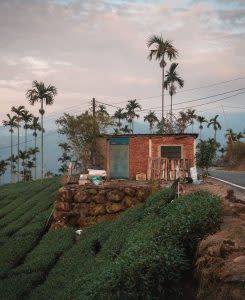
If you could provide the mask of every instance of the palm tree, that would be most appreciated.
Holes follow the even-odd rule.
[[[0,163],[0,186],[1,184],[1,179],[2,177],[5,173],[7,169],[8,163],[7,161],[3,160],[1,160]]]
[[[189,119],[190,124],[192,127],[192,132],[193,134],[193,129],[194,121],[197,117],[197,116],[194,109],[188,109],[187,112],[186,112]]]
[[[176,89],[175,82],[181,89],[184,85],[184,80],[180,77],[176,71],[176,69],[178,65],[178,63],[172,63],[169,69],[169,71],[167,71],[165,77],[166,79],[164,83],[164,87],[167,89],[169,89],[169,94],[171,98],[171,105],[170,112],[171,124],[172,122],[172,104],[173,106],[172,98],[175,93],[176,95]]]
[[[37,147],[33,147],[35,148],[30,148],[27,153],[30,155],[28,156],[33,156],[33,157],[32,161],[35,162],[34,169],[34,175],[35,179],[37,179],[36,164],[37,159],[36,158],[36,154],[39,153],[39,148]]]
[[[8,120],[5,120],[2,122],[4,127],[10,127],[9,131],[11,136],[11,144],[10,146],[11,150],[10,157],[13,158],[13,136],[14,128],[17,128],[18,124],[16,120],[16,116],[10,116],[10,114],[7,114]],[[13,162],[11,158],[11,164],[10,168],[11,172],[11,182],[13,182]]]
[[[26,167],[28,170],[28,172],[27,172],[29,176],[28,177],[27,179],[31,179],[32,177],[32,168],[35,168],[35,165],[33,161],[27,161],[26,166]]]
[[[26,96],[29,101],[30,104],[33,105],[37,102],[41,102],[41,107],[39,111],[41,116],[41,129],[42,127],[41,136],[41,177],[43,180],[44,174],[44,158],[43,139],[44,135],[43,118],[45,112],[44,108],[44,104],[48,105],[52,105],[54,101],[54,98],[57,94],[57,90],[55,86],[49,85],[48,84],[47,88],[43,82],[33,81],[32,88],[27,91]]]
[[[39,122],[39,117],[35,117],[35,115],[32,120],[32,122],[29,127],[32,131],[33,129],[34,143],[34,149],[38,149],[37,146],[37,131],[42,131],[42,128]],[[36,151],[34,155],[35,157],[35,168],[34,172],[35,176],[34,174],[35,179],[37,179],[36,164],[36,153],[40,151]]]
[[[216,143],[217,130],[221,130],[221,126],[219,122],[217,120],[219,116],[220,115],[216,115],[215,117],[210,119],[207,127],[210,128],[208,127],[212,126],[214,130],[214,139]]]
[[[203,123],[207,123],[207,119],[206,121],[205,117],[201,116],[197,116],[196,120],[197,120],[199,124],[200,136],[200,141],[201,139],[201,135],[203,128]]]
[[[233,132],[234,131],[230,128],[226,130],[225,136],[227,139],[227,143],[230,144],[234,142],[236,142],[236,134],[237,133]]]
[[[147,47],[150,48],[150,52],[148,57],[150,61],[151,60],[152,60],[154,56],[156,60],[161,62],[160,63],[160,67],[162,68],[162,118],[164,118],[164,80],[165,76],[164,71],[166,64],[166,57],[171,61],[172,59],[176,59],[178,55],[178,50],[173,46],[172,41],[168,40],[163,41],[162,35],[158,36],[157,35],[153,35],[148,39],[147,43]]]
[[[159,121],[155,113],[156,112],[150,111],[149,112],[144,118],[144,122],[148,122],[149,124],[150,133],[152,133],[153,128],[156,122],[157,124]]]
[[[11,163],[12,161],[12,173],[13,175],[16,174],[16,165],[15,165],[18,160],[18,155],[15,156],[13,153],[11,156],[6,159],[6,161],[10,162]],[[13,181],[15,181],[14,179]]]
[[[29,123],[32,121],[33,117],[33,115],[26,110],[23,110],[21,114],[21,117],[24,123],[25,135],[25,151],[27,151],[27,131],[29,127]]]
[[[17,146],[17,153],[19,153],[19,143],[20,145],[19,140],[19,135],[20,123],[22,120],[22,114],[25,109],[26,108],[22,105],[17,107],[12,106],[11,111],[15,113],[16,117],[17,125],[18,123],[17,130],[18,137]],[[18,157],[17,165],[18,179],[18,183],[20,178],[19,175],[20,170],[19,165],[19,159]]]
[[[120,109],[116,110],[113,116],[114,118],[118,120],[119,121],[115,124],[118,126],[118,134],[121,130],[122,122],[121,122],[122,120],[127,118],[127,113],[122,111],[124,111],[124,109],[122,108],[118,108]]]
[[[184,133],[189,124],[190,118],[189,120],[189,115],[186,113],[188,112],[180,111],[176,121],[177,133]]]
[[[122,128],[122,132],[126,134],[132,133],[132,129],[127,125],[126,125]]]
[[[139,114],[137,114],[135,110],[137,109],[141,109],[141,105],[138,103],[137,103],[136,99],[132,100],[129,100],[127,105],[126,106],[127,114],[127,118],[130,125],[131,125],[130,128],[133,134],[134,130],[133,125],[133,122],[135,118],[139,118]]]
[[[25,165],[26,167],[25,160],[29,158],[29,153],[26,151],[21,151],[20,149],[18,156],[20,157],[18,158],[22,160],[22,164],[23,170],[20,172],[23,176],[23,181],[27,180],[26,179],[26,170]]]

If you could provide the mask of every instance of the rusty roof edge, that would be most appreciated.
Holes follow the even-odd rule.
[[[186,137],[191,136],[195,138],[199,137],[197,133],[183,133],[165,134],[150,134],[138,133],[136,134],[116,134],[118,135],[112,134],[101,134],[100,137],[104,137],[108,138],[113,137],[135,137],[139,136],[154,137],[158,137],[173,136],[182,137],[180,136]]]

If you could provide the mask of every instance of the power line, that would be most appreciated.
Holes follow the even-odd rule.
[[[227,83],[239,80],[245,79],[245,75],[244,77],[240,77],[224,81],[221,81],[213,84],[201,86],[199,87],[187,89],[176,92],[176,94],[183,93],[188,91],[192,91],[206,88],[216,86]],[[155,95],[157,96],[152,96],[140,98],[136,98],[138,102],[139,101],[142,101],[150,99],[155,98],[161,97],[161,95]],[[128,100],[123,100],[123,101],[112,103],[113,104],[120,104],[130,101]],[[164,94],[167,95],[168,95],[168,93]]]
[[[245,91],[229,96],[216,100],[209,102],[201,104],[199,104],[191,106],[192,107],[196,107],[210,104],[215,103],[221,101],[225,99],[231,98],[241,94],[245,93]],[[176,108],[172,110],[178,110],[182,109],[191,108],[187,106],[187,107]]]
[[[198,101],[207,99],[226,94],[238,91],[243,90],[245,89],[245,86],[244,88],[236,89],[237,90],[232,90],[217,94],[204,97],[199,98],[186,101],[179,102],[177,103],[173,103],[173,105],[177,105],[185,103],[190,103]],[[150,108],[152,109],[156,109],[161,108],[159,105],[158,107]],[[148,109],[144,109],[141,111],[150,110]],[[165,106],[169,106],[171,105],[167,105]]]

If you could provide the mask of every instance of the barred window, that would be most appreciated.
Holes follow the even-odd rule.
[[[172,159],[181,159],[181,146],[161,146],[161,157]]]

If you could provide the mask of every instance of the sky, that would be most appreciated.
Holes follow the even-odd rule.
[[[123,107],[128,99],[137,99],[145,110],[156,107],[156,112],[160,115],[161,95],[161,71],[158,62],[146,59],[149,51],[145,43],[152,34],[162,35],[164,39],[170,39],[179,51],[178,64],[178,71],[185,81],[184,88],[174,96],[174,110],[184,107],[178,103],[235,90],[245,88],[245,0],[215,0],[209,1],[187,0],[171,0],[161,1],[141,0],[135,1],[114,0],[0,0],[0,122],[9,111],[11,106],[24,105],[34,113],[38,112],[38,106],[30,107],[25,97],[26,90],[31,88],[33,79],[57,86],[58,92],[54,105],[46,108],[46,120],[54,120],[64,112],[77,113],[89,107],[92,96],[105,103]],[[200,112],[241,111],[245,113],[245,93],[216,102],[211,102],[223,97],[236,94],[240,91],[183,105],[201,105],[194,107]],[[108,111],[113,112],[114,108],[108,106]],[[167,106],[170,100],[166,95]],[[167,69],[171,66],[168,61]]]

